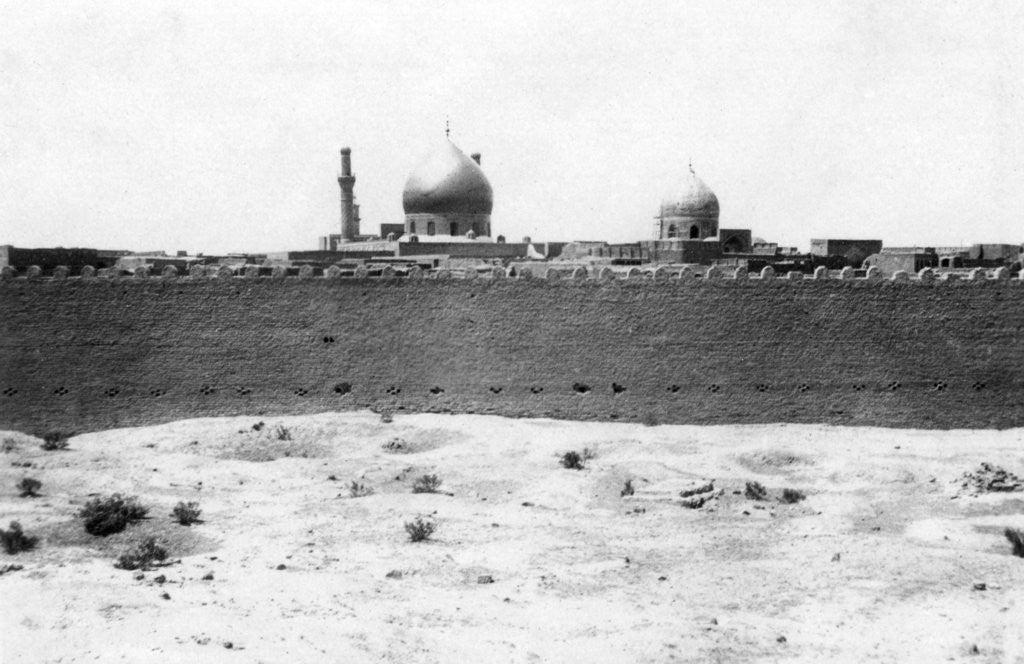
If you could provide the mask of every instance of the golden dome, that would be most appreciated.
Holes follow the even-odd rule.
[[[407,180],[403,193],[403,207],[406,214],[428,213],[433,214],[455,213],[490,214],[493,206],[493,192],[489,182],[479,165],[446,139],[441,146],[425,158],[412,172]]]

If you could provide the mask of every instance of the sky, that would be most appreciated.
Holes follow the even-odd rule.
[[[318,237],[339,231],[338,149],[350,145],[364,233],[403,220],[401,193],[409,171],[451,130],[451,140],[467,154],[478,151],[494,190],[493,232],[513,239],[634,241],[651,238],[660,201],[680,188],[690,163],[720,199],[722,228],[751,228],[754,236],[807,250],[811,238],[880,238],[888,245],[952,246],[980,242],[1024,243],[1024,2],[902,0],[735,2],[700,0],[650,3],[598,1],[434,2],[22,2],[0,0],[0,244],[221,253],[316,249]]]

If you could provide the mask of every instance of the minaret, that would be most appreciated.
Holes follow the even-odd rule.
[[[352,242],[359,233],[358,222],[355,214],[353,189],[356,178],[352,175],[351,166],[351,150],[348,146],[340,150],[341,158],[341,173],[338,178],[341,194],[341,242]]]

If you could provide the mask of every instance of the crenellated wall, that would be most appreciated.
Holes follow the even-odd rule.
[[[857,279],[774,277],[770,271],[756,279],[672,273],[551,271],[550,278],[504,278],[502,270],[462,281],[445,272],[434,278],[341,278],[336,271],[317,278],[204,276],[132,278],[6,278],[0,281],[0,429],[84,431],[202,416],[294,414],[360,408],[700,424],[804,422],[936,428],[1024,426],[1024,283],[1007,277],[935,282],[931,276]]]

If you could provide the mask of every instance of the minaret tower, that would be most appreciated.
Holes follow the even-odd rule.
[[[340,196],[341,204],[341,242],[353,242],[359,233],[358,222],[355,214],[353,189],[356,178],[352,175],[351,164],[351,148],[343,147],[340,152],[341,156],[341,172],[338,178],[338,182],[341,192]]]

